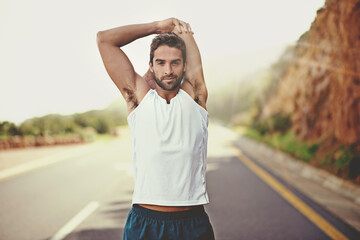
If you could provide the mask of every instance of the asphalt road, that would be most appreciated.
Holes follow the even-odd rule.
[[[70,240],[86,239],[91,240],[101,240],[122,239],[123,226],[131,206],[131,198],[133,186],[131,163],[130,140],[128,131],[124,130],[121,137],[101,145],[95,150],[75,154],[71,158],[71,151],[66,159],[13,176],[0,180],[0,240],[50,239],[55,240],[63,239]],[[230,142],[236,139],[236,135],[218,126],[210,126],[209,135],[207,175],[207,185],[211,203],[205,207],[215,231],[216,239],[333,239],[275,190],[239,159]],[[335,219],[323,209],[289,187],[289,190],[303,199],[308,206],[326,219],[328,216],[331,226],[343,233],[346,239],[352,239],[353,236],[339,219]],[[64,154],[56,150],[51,155]]]

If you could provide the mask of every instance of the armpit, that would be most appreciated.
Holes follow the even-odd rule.
[[[123,88],[123,92],[125,93],[125,99],[128,104],[132,104],[133,105],[129,107],[132,109],[136,108],[139,104],[137,99],[134,93],[134,91],[127,88]]]
[[[194,99],[195,102],[199,104],[200,104],[200,100],[198,96],[197,95]]]
[[[194,101],[206,110],[207,110],[206,105],[206,98],[203,97],[205,96],[195,96],[194,99]]]

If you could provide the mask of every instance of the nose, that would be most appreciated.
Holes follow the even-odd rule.
[[[172,74],[173,72],[173,70],[171,64],[166,64],[165,69],[165,74],[168,75]]]

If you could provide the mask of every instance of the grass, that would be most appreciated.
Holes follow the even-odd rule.
[[[284,131],[271,131],[267,128],[265,132],[260,126],[259,130],[253,127],[240,127],[238,126],[233,129],[240,134],[257,141],[262,142],[272,147],[272,148],[280,150],[296,158],[320,168],[325,169],[338,176],[347,179],[353,179],[356,183],[360,184],[360,155],[356,153],[355,149],[359,144],[354,144],[349,146],[341,145],[330,145],[326,147],[321,146],[321,142],[307,142],[298,138],[291,129]]]
[[[244,129],[244,127],[235,127],[234,130],[243,135],[260,142],[263,142],[276,149],[278,149],[306,162],[309,162],[311,158],[313,158],[319,147],[318,143],[307,143],[297,138],[291,130],[289,130],[283,134],[279,132],[274,132],[273,134],[267,133],[263,135],[260,132],[253,128]]]

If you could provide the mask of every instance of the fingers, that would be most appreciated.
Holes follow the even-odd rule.
[[[173,22],[175,25],[175,26],[179,33],[186,32],[184,33],[189,33],[193,34],[193,32],[191,28],[190,24],[178,19],[174,18]]]
[[[177,18],[176,18],[173,19],[173,24],[175,24],[175,26],[179,33],[183,32],[181,31],[180,22]]]
[[[194,33],[191,28],[190,24],[187,23],[188,31],[193,34],[194,34]]]
[[[182,26],[185,33],[190,33],[191,31],[191,29],[190,24],[186,23],[187,22],[182,22]]]

